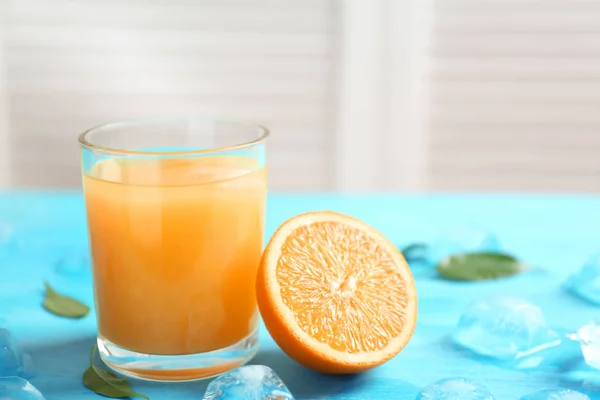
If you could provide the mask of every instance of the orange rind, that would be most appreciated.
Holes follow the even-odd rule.
[[[417,295],[413,277],[406,261],[400,251],[377,230],[363,222],[349,216],[329,211],[318,211],[298,215],[284,222],[272,236],[262,256],[257,278],[257,299],[261,315],[270,334],[283,351],[299,363],[311,369],[325,373],[339,374],[356,373],[378,366],[395,356],[407,345],[413,333],[417,318]]]

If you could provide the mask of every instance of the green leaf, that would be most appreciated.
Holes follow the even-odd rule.
[[[71,318],[81,318],[85,316],[89,313],[90,309],[87,305],[73,298],[59,294],[45,281],[45,287],[46,291],[43,303],[43,307],[50,312],[56,315]]]
[[[141,394],[134,391],[126,380],[118,377],[109,371],[93,365],[95,353],[98,346],[94,346],[90,361],[90,365],[83,374],[83,384],[92,391],[96,393],[108,397],[115,398],[139,397],[150,400],[147,396]]]
[[[116,376],[112,372],[93,366],[87,368],[83,375],[83,381],[84,385],[94,392],[110,398],[116,398],[139,397],[149,400],[151,400],[146,396],[136,392],[132,389],[127,381]]]
[[[529,269],[529,266],[521,262],[514,257],[506,254],[486,252],[477,252],[475,253],[469,253],[459,254],[444,258],[436,267],[439,273],[443,278],[451,280],[468,281],[488,280],[511,276]]]

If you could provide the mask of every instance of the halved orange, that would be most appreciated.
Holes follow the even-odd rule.
[[[408,265],[400,251],[380,233],[367,224],[349,216],[329,211],[317,211],[298,215],[284,222],[272,236],[263,254],[257,278],[257,300],[262,318],[272,337],[284,352],[304,366],[325,373],[356,373],[380,365],[396,355],[404,348],[412,336],[417,321],[417,296],[414,281]]]

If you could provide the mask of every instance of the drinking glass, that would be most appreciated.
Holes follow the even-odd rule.
[[[122,374],[148,380],[175,381],[192,380],[214,376],[247,362],[257,351],[257,310],[255,294],[255,277],[262,251],[267,180],[266,151],[267,128],[235,121],[198,117],[181,118],[141,120],[108,124],[88,130],[79,136],[82,161],[82,176],[93,270],[98,332],[97,342],[100,355],[107,365]]]

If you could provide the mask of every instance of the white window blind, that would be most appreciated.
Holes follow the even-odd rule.
[[[276,190],[324,190],[331,187],[332,172],[329,167],[334,113],[332,74],[335,66],[336,2],[320,0],[211,0],[129,1],[107,0],[4,0],[5,22],[3,61],[5,72],[4,80],[11,161],[10,180],[14,186],[77,186],[80,182],[76,136],[83,130],[102,123],[140,117],[199,114],[233,117],[261,122],[273,131],[270,146],[270,184]]]
[[[161,115],[210,114],[254,120],[270,127],[273,133],[270,145],[270,186],[273,190],[410,191],[434,190],[561,191],[600,192],[600,89],[600,0],[146,0],[0,0],[4,22],[0,37],[0,158],[0,185],[29,186],[76,186],[80,183],[76,135],[91,126],[117,120]]]
[[[432,91],[428,161],[428,188],[436,190],[582,191],[600,191],[600,0],[436,0],[432,60],[433,71],[431,85]]]

